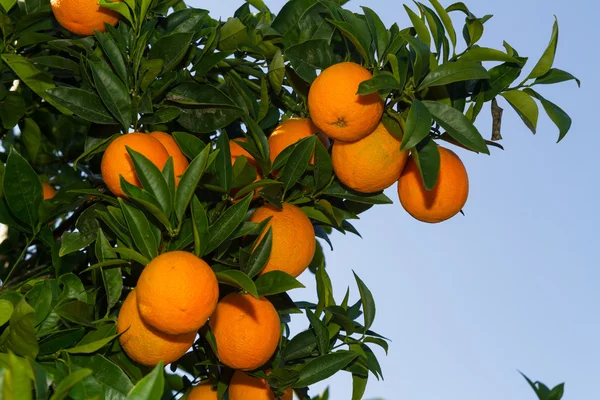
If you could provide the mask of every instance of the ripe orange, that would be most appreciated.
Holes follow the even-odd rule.
[[[336,175],[344,185],[356,191],[364,193],[371,193],[383,190],[394,184],[398,179],[406,163],[408,156],[408,152],[400,151],[401,141],[390,134],[381,122],[372,133],[364,138],[354,142],[335,141],[332,152],[332,159],[334,171]]]
[[[285,121],[275,128],[268,140],[270,149],[270,156],[271,162],[274,162],[277,157],[283,150],[292,145],[305,138],[315,134],[319,134],[319,138],[327,149],[330,144],[328,138],[320,132],[310,119],[304,118],[293,118]],[[310,163],[314,163],[314,156],[310,159]]]
[[[408,162],[398,182],[398,192],[401,203],[405,210],[416,219],[424,222],[435,223],[445,221],[460,212],[466,203],[469,191],[469,184],[467,172],[460,158],[452,151],[442,147],[438,147],[440,152],[440,169],[437,183],[433,190],[427,191],[424,187],[418,167],[412,158]]]
[[[357,64],[350,62],[344,62],[333,65],[322,72],[312,84],[309,93],[308,101],[309,111],[314,124],[328,136],[336,140],[349,141],[358,140],[366,136],[374,130],[380,122],[384,109],[384,103],[378,93],[362,96],[357,94],[360,83],[372,78],[372,74],[368,70]]]
[[[47,183],[42,183],[43,195],[43,199],[46,200],[52,199],[56,194],[57,193],[56,189],[49,184]]]
[[[179,184],[181,177],[184,173],[189,165],[189,161],[188,160],[173,137],[165,132],[155,131],[157,132],[151,132],[150,135],[159,141],[166,149],[169,156],[173,157],[174,168],[176,184]]]
[[[177,360],[185,354],[192,346],[196,337],[196,332],[192,332],[181,335],[169,335],[153,328],[144,322],[140,317],[138,312],[136,291],[134,289],[127,297],[120,310],[117,322],[117,333],[125,332],[118,338],[123,349],[131,359],[144,365],[151,366],[158,364],[162,360],[166,365]]]
[[[268,261],[261,274],[271,271],[278,270],[283,271],[295,277],[305,271],[313,259],[316,248],[316,242],[314,229],[310,220],[302,210],[292,204],[284,203],[281,210],[270,204],[258,208],[250,218],[250,222],[261,222],[268,218],[272,217],[263,234],[267,232],[268,228],[272,227],[272,250]]]
[[[229,400],[275,400],[275,395],[271,390],[266,380],[261,378],[252,377],[245,373],[238,370],[234,374],[230,382],[229,391]],[[281,398],[283,400],[292,400],[293,394],[293,390],[289,387]]]
[[[93,31],[105,32],[105,23],[114,26],[118,23],[120,14],[116,12],[100,6],[96,0],[50,0],[51,7],[55,17],[61,26],[73,33],[84,36],[94,35]]]
[[[211,382],[201,382],[201,383],[193,387],[187,396],[187,400],[218,400],[218,395],[217,391],[212,388]]]
[[[127,151],[126,146],[142,154],[156,165],[159,169],[163,169],[169,157],[168,153],[164,146],[156,139],[149,135],[137,132],[123,135],[112,141],[104,153],[101,165],[102,177],[108,188],[111,192],[117,196],[126,197],[120,185],[121,174],[126,181],[141,188],[141,185],[136,174],[132,160]]]
[[[279,315],[273,305],[264,297],[257,299],[251,296],[238,293],[231,293],[223,298],[218,304],[214,313],[210,318],[209,324],[215,336],[220,360],[225,365],[233,369],[252,370],[261,367],[270,359],[276,350],[279,342],[281,332]]]
[[[209,316],[214,312],[218,299],[219,291],[218,284],[215,274],[208,264],[191,253],[180,251],[175,251],[162,254],[151,261],[144,269],[137,282],[138,309],[144,321],[158,330],[171,334],[180,334],[196,331],[205,324]]]

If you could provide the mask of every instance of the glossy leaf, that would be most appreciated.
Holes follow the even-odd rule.
[[[527,78],[530,79],[537,78],[542,76],[549,72],[552,67],[555,58],[558,41],[559,30],[558,26],[558,22],[559,21],[555,20],[550,41],[545,51],[540,59]]]
[[[496,49],[481,47],[473,47],[460,56],[461,61],[479,62],[488,61],[500,61],[518,64],[521,62],[514,57],[509,55],[506,53]]]
[[[339,351],[318,357],[308,362],[299,372],[298,380],[296,382],[293,387],[298,388],[305,387],[326,379],[330,377],[345,367],[357,357],[357,354],[349,351]]]
[[[211,238],[206,253],[208,253],[214,250],[221,244],[228,239],[229,236],[234,233],[237,228],[244,220],[253,196],[248,194],[248,196],[225,211],[210,228],[210,232]]]
[[[34,229],[38,223],[39,213],[39,208],[42,201],[42,189],[40,179],[36,173],[26,160],[15,150],[11,149],[6,163],[3,184],[4,194],[7,204],[14,215],[21,221],[25,223]]]
[[[260,296],[268,296],[286,292],[299,288],[304,288],[305,286],[292,276],[282,271],[271,271],[260,275],[256,282],[257,289]]]
[[[552,84],[564,82],[572,80],[575,80],[578,86],[582,86],[580,80],[571,74],[565,71],[558,69],[552,68],[545,74],[539,77],[535,80],[533,84]]]
[[[201,152],[190,164],[183,175],[178,186],[175,198],[175,210],[177,217],[180,222],[182,221],[186,210],[194,194],[200,180],[206,168],[211,148],[207,145]]]
[[[221,283],[240,288],[250,293],[253,297],[258,298],[259,294],[255,285],[255,284],[250,277],[241,271],[231,269],[233,270],[228,270],[216,272],[217,280]]]
[[[151,260],[158,256],[158,246],[152,232],[150,223],[143,212],[119,199],[120,204],[131,235],[136,246],[142,255]]]
[[[190,43],[193,36],[193,32],[183,32],[181,33],[174,33],[158,40],[152,47],[149,54],[149,59],[161,59],[164,61],[163,68],[163,73],[170,71],[178,65],[184,58],[190,47]]]
[[[64,379],[60,381],[54,390],[54,392],[50,400],[62,400],[66,398],[73,387],[84,379],[92,374],[94,372],[90,369],[84,368],[85,369],[80,369],[72,373]]]
[[[317,135],[313,135],[298,142],[288,159],[282,173],[282,180],[284,184],[284,189],[288,190],[296,184],[306,170],[314,153],[315,143],[317,140]]]
[[[529,129],[534,133],[536,132],[537,123],[539,114],[539,108],[531,96],[524,91],[516,90],[510,90],[502,93],[502,97],[504,97],[517,113]]]
[[[550,101],[546,99],[538,93],[531,89],[524,89],[525,92],[533,97],[537,98],[541,103],[549,117],[559,129],[559,136],[558,143],[562,140],[570,130],[572,124],[572,120],[568,114],[555,104]]]
[[[329,335],[327,327],[324,322],[319,319],[315,314],[308,309],[305,310],[305,311],[311,326],[314,332],[317,339],[317,347],[319,350],[320,355],[324,355],[328,353],[329,349]]]
[[[161,397],[164,389],[164,365],[162,361],[160,361],[147,376],[146,376],[135,385],[127,395],[126,400],[143,400],[156,398],[157,399]]]
[[[432,126],[432,118],[427,108],[419,100],[415,100],[410,109],[406,123],[406,126],[401,145],[401,150],[407,150],[415,146],[428,136]]]
[[[249,276],[253,278],[262,271],[265,266],[269,260],[271,254],[272,246],[272,229],[269,227],[267,231],[258,244],[254,249],[248,260],[246,267],[246,271]],[[264,295],[277,294],[277,293],[264,294]]]
[[[490,76],[486,69],[480,64],[473,62],[460,61],[458,62],[452,62],[443,64],[432,71],[424,78],[419,87],[420,90],[428,87],[445,85],[456,82],[479,79],[489,79]]]
[[[132,104],[128,89],[125,85],[114,73],[98,62],[89,61],[90,66],[96,87],[101,98],[106,107],[111,113],[121,124],[127,130],[131,124]]]
[[[88,121],[100,124],[117,124],[117,122],[109,112],[100,98],[95,94],[83,89],[67,87],[55,87],[47,90],[48,96],[52,98],[55,103],[59,104],[73,113]]]
[[[429,139],[423,142],[422,142],[415,148],[411,154],[419,169],[426,190],[433,190],[437,182],[440,168],[440,156],[438,147],[433,140]]]

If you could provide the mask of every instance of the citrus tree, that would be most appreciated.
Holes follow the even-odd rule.
[[[311,398],[309,387],[340,372],[352,375],[353,399],[362,399],[369,377],[382,377],[375,348],[389,349],[384,333],[371,331],[376,312],[374,296],[357,274],[355,288],[334,296],[322,249],[334,232],[359,234],[352,223],[373,206],[393,203],[382,191],[398,182],[399,201],[411,216],[426,223],[439,223],[460,213],[467,200],[470,181],[458,154],[470,151],[487,155],[500,148],[502,104],[509,104],[535,133],[540,104],[564,138],[572,124],[568,114],[537,91],[544,85],[578,79],[553,66],[558,37],[557,23],[542,58],[532,63],[506,42],[502,50],[477,46],[491,15],[476,17],[462,1],[445,8],[436,0],[405,8],[413,26],[385,25],[371,8],[357,14],[344,8],[344,0],[290,0],[277,15],[260,0],[248,0],[226,21],[213,19],[206,10],[187,7],[182,0],[19,0],[1,0],[0,26],[2,50],[0,104],[2,138],[0,172],[0,222],[9,228],[0,248],[0,385],[4,399],[161,399],[185,395],[192,399],[272,399]],[[304,286],[295,278],[304,273],[315,275],[318,302],[293,301],[288,293]],[[563,385],[554,389],[529,381],[541,400],[561,399]],[[489,103],[494,125],[484,135],[473,125]],[[305,316],[307,330],[291,333],[289,322]]]

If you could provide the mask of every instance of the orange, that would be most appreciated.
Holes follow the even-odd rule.
[[[382,117],[384,109],[384,103],[377,92],[366,96],[357,94],[360,83],[372,78],[372,74],[366,69],[356,63],[344,62],[333,65],[322,72],[311,85],[308,100],[309,111],[314,124],[328,136],[336,140],[349,141],[358,140],[366,136],[376,128]]]
[[[114,26],[118,23],[120,14],[99,5],[97,0],[50,0],[51,7],[55,17],[61,26],[73,33],[84,36],[94,35],[94,30],[100,32],[105,32],[105,23]]]
[[[278,346],[281,332],[279,315],[273,305],[264,297],[257,299],[251,296],[238,293],[231,293],[223,298],[218,304],[214,313],[210,318],[209,324],[216,339],[218,354],[221,362],[232,369],[251,370],[261,367],[272,357]]]
[[[275,395],[271,390],[266,380],[261,378],[252,377],[245,373],[238,370],[234,374],[230,382],[229,391],[229,400],[275,400]],[[293,390],[289,387],[281,398],[283,400],[292,400],[293,394]]]
[[[278,126],[277,126],[268,139],[270,150],[270,156],[271,162],[274,162],[278,155],[286,148],[309,136],[319,133],[319,138],[328,149],[329,145],[329,139],[320,132],[310,119],[304,118],[292,118],[283,122]],[[314,164],[314,155],[309,162]]]
[[[101,167],[102,177],[108,188],[116,196],[127,197],[120,186],[120,175],[128,182],[139,187],[142,186],[136,174],[132,160],[127,151],[126,147],[130,147],[133,150],[143,155],[151,161],[161,170],[163,169],[170,156],[164,146],[156,139],[146,134],[136,132],[125,134],[112,141],[104,153],[102,160]]]
[[[439,146],[440,156],[440,168],[438,180],[432,191],[426,191],[418,167],[412,158],[408,162],[398,182],[398,192],[401,203],[405,210],[416,219],[424,222],[435,223],[445,221],[460,212],[466,203],[469,191],[469,184],[467,172],[461,160],[453,151]]]
[[[305,271],[313,259],[316,247],[316,242],[314,229],[310,220],[302,210],[292,204],[284,203],[281,210],[270,204],[258,208],[250,218],[250,222],[261,222],[268,218],[272,217],[265,229],[263,236],[270,227],[272,231],[272,247],[269,259],[261,274],[271,271],[278,270],[283,271],[295,277]]]
[[[201,383],[193,387],[187,396],[187,400],[218,400],[218,394],[216,390],[214,390],[210,382],[201,382]]]
[[[46,200],[52,199],[56,194],[57,192],[50,184],[46,183],[42,183],[43,195],[43,199]]]
[[[181,177],[184,173],[189,165],[189,161],[188,160],[173,137],[165,132],[155,131],[157,132],[151,132],[150,135],[159,141],[166,149],[169,156],[173,157],[174,169],[175,174],[176,184],[179,184]]]
[[[165,253],[155,258],[145,267],[137,282],[138,308],[143,320],[158,330],[171,334],[180,334],[196,331],[205,324],[208,318],[214,311],[218,300],[219,292],[218,284],[215,274],[208,264],[191,253],[182,251],[175,251]]]
[[[390,134],[381,122],[372,133],[364,138],[354,142],[335,141],[332,152],[332,161],[335,174],[344,185],[356,191],[363,193],[371,193],[383,190],[394,184],[398,179],[406,163],[408,156],[408,152],[400,151],[401,141]]]
[[[181,357],[190,349],[194,342],[196,337],[196,332],[193,332],[181,335],[169,335],[153,328],[147,324],[140,318],[137,305],[136,291],[132,290],[123,303],[117,321],[117,333],[125,332],[118,338],[123,349],[131,359],[144,365],[153,366],[162,361],[166,364],[176,361]]]

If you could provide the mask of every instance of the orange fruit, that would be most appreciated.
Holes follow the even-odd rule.
[[[173,137],[165,132],[155,131],[157,132],[151,132],[150,135],[159,141],[166,149],[169,156],[173,157],[174,168],[176,184],[179,184],[181,177],[184,173],[189,165],[189,161],[188,160]]]
[[[42,183],[43,195],[43,199],[46,200],[52,199],[56,194],[57,193],[56,189],[49,184],[47,183]]]
[[[356,63],[348,62],[342,62],[334,65],[322,71],[312,84],[309,92],[308,101],[309,111],[314,124],[328,136],[336,140],[349,141],[358,140],[366,136],[376,128],[382,117],[384,109],[384,103],[377,92],[366,96],[357,94],[360,83],[372,78],[372,74],[366,69]]]
[[[83,36],[89,36],[94,34],[94,30],[101,32],[105,32],[105,23],[114,26],[118,23],[120,14],[115,11],[99,6],[97,0],[51,0],[50,4],[55,17],[61,26],[73,33]]]
[[[187,400],[218,400],[218,394],[216,390],[214,390],[210,382],[201,382],[201,383],[193,387],[187,396]]]
[[[440,156],[440,168],[438,180],[432,191],[426,191],[418,167],[412,158],[408,162],[398,182],[398,194],[402,205],[407,212],[418,220],[430,223],[438,223],[448,219],[460,212],[466,203],[469,191],[469,184],[467,172],[460,158],[453,151],[439,146]]]
[[[305,138],[319,133],[319,138],[328,149],[329,145],[329,139],[324,135],[323,135],[310,119],[304,118],[292,118],[283,122],[278,126],[277,126],[268,139],[270,150],[270,156],[271,162],[274,162],[277,157],[283,150],[292,145]],[[314,155],[309,162],[314,164]]]
[[[229,394],[229,400],[275,400],[275,395],[271,390],[266,380],[261,378],[252,377],[242,371],[237,370],[234,374],[230,382],[228,396]],[[289,387],[281,398],[283,400],[292,400],[293,394],[293,390]]]
[[[220,360],[223,364],[233,369],[252,370],[261,367],[270,359],[276,350],[280,339],[281,332],[279,315],[273,305],[264,297],[257,299],[251,296],[238,293],[231,293],[223,298],[217,305],[215,312],[210,318],[209,324],[215,336]]]
[[[115,196],[127,197],[121,188],[120,179],[120,175],[128,182],[139,187],[142,186],[136,174],[133,163],[126,148],[126,146],[143,155],[151,161],[161,170],[163,169],[170,156],[164,146],[156,139],[149,135],[137,132],[125,134],[112,141],[104,153],[102,160],[101,167],[102,177],[108,188]]]
[[[163,332],[171,334],[181,334],[189,332],[195,332],[205,324],[208,318],[214,311],[218,300],[219,292],[218,284],[215,274],[208,264],[191,253],[182,251],[171,251],[163,254],[155,258],[145,267],[140,276],[137,283],[138,309],[145,322]]]
[[[390,134],[381,122],[372,133],[364,138],[354,142],[335,141],[332,150],[332,161],[335,174],[344,185],[356,191],[363,193],[374,193],[388,188],[397,181],[406,163],[408,156],[408,152],[400,151],[401,141]]]
[[[301,209],[289,203],[284,203],[281,210],[270,204],[258,208],[250,218],[250,222],[261,222],[272,216],[261,237],[265,235],[270,226],[272,230],[272,247],[269,259],[261,274],[271,271],[278,270],[283,271],[295,277],[305,271],[313,259],[316,248],[315,232],[311,221]]]
[[[192,332],[181,335],[170,335],[159,331],[146,324],[141,318],[138,312],[136,290],[132,290],[123,303],[117,319],[117,333],[124,333],[118,338],[123,349],[131,359],[144,365],[153,366],[163,361],[166,365],[179,359],[190,349],[194,342],[196,337],[196,332]]]

